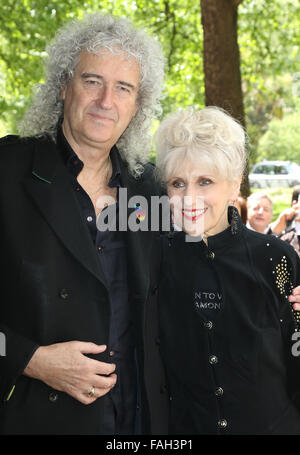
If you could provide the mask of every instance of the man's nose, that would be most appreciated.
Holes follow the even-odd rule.
[[[97,99],[97,104],[103,109],[108,110],[112,108],[113,104],[113,91],[111,87],[105,86],[107,87],[103,87],[101,91],[99,93]]]
[[[264,210],[263,211],[263,207],[260,207],[258,211],[259,214],[263,214]]]

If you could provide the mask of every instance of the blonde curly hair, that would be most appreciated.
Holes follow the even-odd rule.
[[[157,154],[156,159],[157,170],[158,174],[163,181],[168,181],[182,164],[184,160],[190,160],[195,163],[200,162],[214,168],[220,175],[229,180],[234,180],[243,175],[246,165],[248,156],[247,147],[247,136],[242,126],[228,114],[223,110],[217,107],[212,106],[197,110],[191,108],[184,110],[179,110],[165,118],[156,132],[154,140],[156,147]]]

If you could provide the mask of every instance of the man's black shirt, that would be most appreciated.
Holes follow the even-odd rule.
[[[114,388],[101,399],[105,401],[105,410],[103,414],[101,425],[103,434],[133,434],[135,425],[137,389],[136,378],[136,369],[132,328],[130,310],[128,299],[127,274],[127,264],[125,238],[126,233],[115,230],[100,231],[97,227],[97,220],[93,204],[89,196],[78,182],[77,178],[83,167],[83,163],[72,149],[59,128],[57,139],[57,144],[62,154],[64,162],[73,177],[72,182],[77,199],[79,203],[83,218],[89,230],[107,283],[110,302],[110,315],[109,342],[107,348],[112,360],[116,365],[117,382]],[[109,187],[117,187],[117,199],[115,207],[109,207],[115,209],[116,219],[116,226],[118,226],[118,214],[119,210],[118,197],[121,184],[121,171],[117,147],[112,147],[110,154],[112,166],[112,175],[109,181]],[[104,214],[108,207],[101,212]]]

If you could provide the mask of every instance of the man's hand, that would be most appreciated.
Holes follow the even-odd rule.
[[[24,371],[25,375],[42,381],[54,389],[65,392],[77,400],[84,404],[89,404],[109,392],[111,388],[115,385],[117,378],[116,374],[113,374],[116,365],[95,360],[88,357],[83,354],[96,354],[106,351],[106,345],[99,346],[93,343],[87,342],[72,341],[39,347],[35,352]],[[94,395],[89,397],[89,393],[94,387]]]
[[[291,295],[288,298],[289,301],[294,303],[293,305],[293,309],[296,310],[300,311],[300,286],[298,286],[294,288]]]

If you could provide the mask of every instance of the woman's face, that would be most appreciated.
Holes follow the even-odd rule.
[[[224,230],[228,225],[227,211],[230,200],[235,200],[239,191],[240,181],[231,182],[225,179],[206,165],[195,164],[191,161],[187,161],[180,166],[174,175],[167,181],[168,191],[175,225],[181,227],[188,235],[197,236],[204,234],[207,236],[216,234]]]

